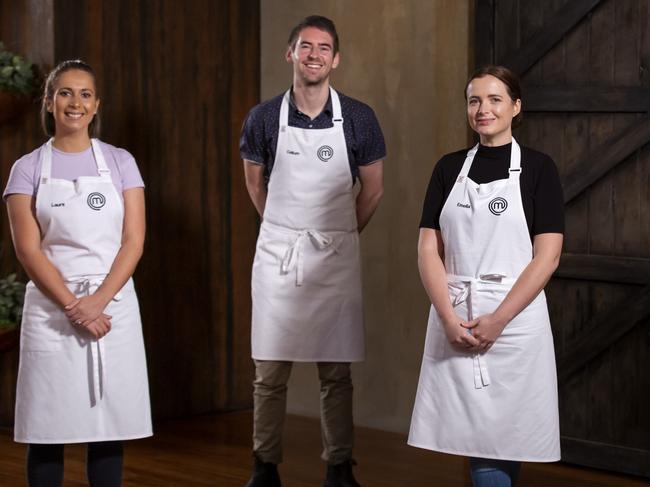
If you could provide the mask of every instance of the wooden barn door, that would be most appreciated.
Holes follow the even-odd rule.
[[[475,44],[476,66],[495,62],[509,67],[522,76],[524,123],[515,135],[523,144],[550,154],[558,165],[564,187],[566,207],[565,248],[560,267],[547,289],[558,362],[563,461],[641,475],[650,476],[650,150],[650,121],[650,2],[643,0],[475,0]]]

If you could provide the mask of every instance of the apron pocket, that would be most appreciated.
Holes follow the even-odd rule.
[[[433,307],[431,307],[428,323],[425,343],[424,356],[430,359],[443,359],[447,354],[448,346],[448,340],[445,332],[439,320],[437,313]]]
[[[72,327],[62,310],[36,288],[34,284],[30,282],[27,286],[26,290],[21,329],[21,350],[28,352],[46,352],[57,351],[61,349],[64,336],[73,333]]]
[[[283,238],[285,235],[272,235],[267,229],[261,229],[258,237],[255,260],[261,260],[266,263],[270,263],[279,266],[287,250],[290,246],[292,242],[290,238]]]

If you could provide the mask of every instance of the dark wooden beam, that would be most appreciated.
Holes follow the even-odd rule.
[[[494,34],[495,8],[495,0],[475,0],[475,24],[474,33],[475,37],[474,42],[475,50],[474,48],[475,56],[474,63],[476,68],[488,64],[494,63],[494,47],[495,43]]]
[[[523,88],[523,107],[525,112],[625,112],[634,113],[650,111],[650,88],[632,87],[551,87],[531,86]]]
[[[650,282],[650,259],[644,258],[616,257],[611,256],[562,253],[560,264],[553,277],[584,280],[612,282],[630,284],[646,284]]]
[[[502,59],[498,63],[510,68],[520,75],[522,75],[556,44],[577,24],[603,0],[573,0],[566,3],[560,8],[535,32],[527,39],[522,39],[522,45],[514,49]]]
[[[630,295],[607,313],[595,315],[584,327],[585,332],[573,340],[567,341],[563,347],[564,351],[558,358],[558,379],[560,383],[566,382],[572,375],[613,344],[638,324],[650,315],[650,285],[646,285],[638,291]]]
[[[563,185],[565,203],[569,202],[609,171],[638,149],[650,142],[650,121],[646,118],[639,123],[627,128],[611,137],[599,146],[593,149],[585,159],[573,166],[573,170],[564,176],[562,181]]]
[[[583,439],[561,436],[562,461],[596,468],[616,471],[641,476],[650,477],[650,452],[643,450],[604,443],[584,440]]]

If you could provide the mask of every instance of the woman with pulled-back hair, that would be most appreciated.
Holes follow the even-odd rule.
[[[87,443],[87,475],[91,487],[118,487],[121,483],[123,450],[122,441],[152,435],[146,365],[138,303],[131,277],[142,254],[145,230],[143,182],[134,159],[128,152],[95,139],[99,126],[99,100],[93,69],[83,61],[73,60],[60,63],[46,79],[41,113],[44,132],[51,137],[47,143],[21,158],[14,164],[3,196],[7,205],[16,255],[32,281],[27,284],[21,332],[20,357],[16,400],[15,441],[28,444],[27,475],[29,487],[54,487],[62,485],[64,443]]]
[[[553,341],[543,289],[559,263],[564,230],[562,189],[554,162],[547,155],[519,145],[512,136],[512,125],[521,119],[522,99],[518,78],[503,66],[485,66],[471,76],[465,91],[469,124],[481,140],[475,147],[444,156],[435,166],[424,203],[418,247],[420,276],[431,302],[424,354],[408,444],[421,448],[470,457],[471,476],[475,487],[515,486],[522,461],[549,462],[560,460],[557,388]]]

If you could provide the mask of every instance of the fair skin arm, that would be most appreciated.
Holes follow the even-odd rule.
[[[267,190],[264,178],[264,165],[253,162],[249,160],[244,160],[244,167],[246,187],[250,197],[260,217],[263,217],[267,194]]]
[[[68,318],[74,322],[80,320],[84,323],[91,322],[99,316],[110,302],[132,275],[142,255],[145,235],[145,201],[143,188],[132,188],[123,192],[124,204],[124,218],[121,247],[115,258],[108,274],[102,283],[94,293],[76,300],[65,307]]]
[[[444,247],[440,231],[428,228],[421,228],[418,243],[418,264],[421,280],[430,300],[441,320],[448,340],[452,345],[459,349],[466,350],[471,347],[478,347],[479,341],[466,331],[462,326],[464,320],[457,315],[450,300],[448,288],[447,276],[443,261],[444,257]]]
[[[358,231],[361,232],[370,220],[376,210],[383,193],[383,161],[379,160],[369,165],[359,166],[359,179],[361,187],[356,199],[356,213],[358,225]]]
[[[536,235],[533,242],[533,258],[521,274],[508,294],[494,312],[480,316],[463,326],[472,330],[472,334],[480,343],[476,351],[487,351],[500,335],[507,324],[535,299],[547,283],[558,266],[563,242],[563,235],[559,233],[545,233]]]
[[[31,195],[13,194],[7,197],[8,214],[13,242],[17,257],[30,278],[40,290],[62,308],[77,299],[67,287],[61,275],[56,268],[42,251],[40,230],[34,212],[34,199]],[[86,325],[86,329],[96,338],[100,338],[110,331],[110,316],[100,313]]]

